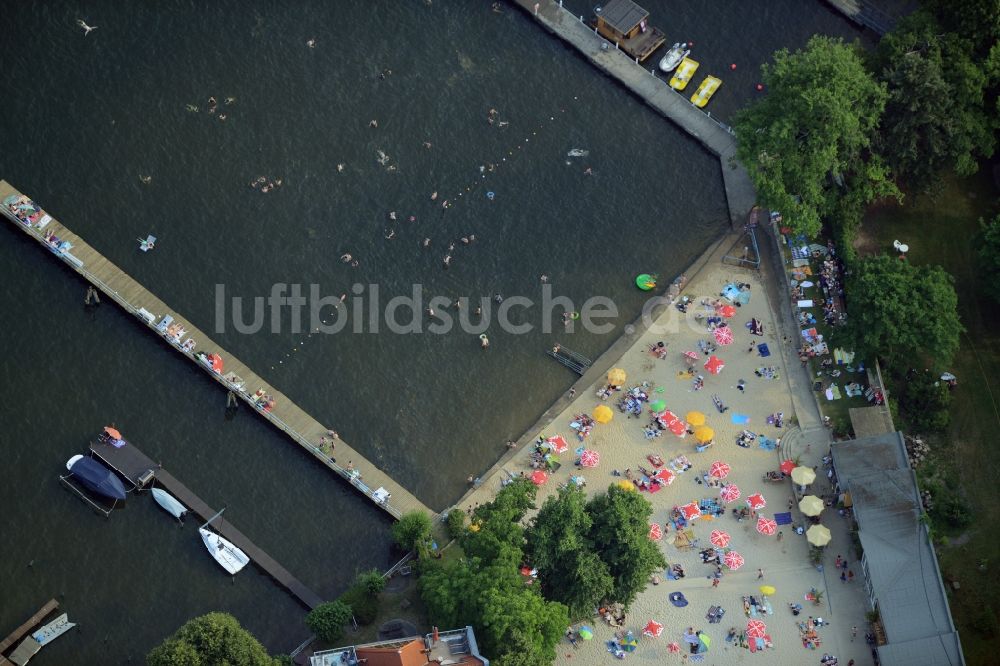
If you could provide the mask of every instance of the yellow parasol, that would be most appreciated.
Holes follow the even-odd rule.
[[[706,416],[702,413],[698,411],[692,411],[687,413],[685,419],[689,425],[694,426],[694,427],[704,425],[706,421]]]
[[[831,541],[832,537],[828,528],[821,524],[817,524],[810,527],[806,532],[807,540],[810,544],[821,547],[826,545]]]
[[[763,585],[758,588],[761,594],[769,596],[775,594],[776,590],[773,586],[767,585]]]
[[[625,371],[620,368],[614,368],[609,371],[607,377],[608,383],[614,386],[621,386],[625,383],[627,376]]]
[[[593,416],[594,420],[603,424],[609,423],[613,418],[613,412],[607,405],[599,405],[594,409]]]
[[[714,430],[707,426],[701,426],[696,428],[694,432],[695,438],[701,443],[706,443],[710,441],[714,438]]]
[[[794,483],[801,486],[806,486],[810,484],[815,480],[816,476],[815,472],[811,467],[800,466],[794,468],[791,473],[791,477]]]
[[[814,495],[807,495],[797,504],[804,515],[812,517],[820,515],[824,508],[824,504],[821,499]]]

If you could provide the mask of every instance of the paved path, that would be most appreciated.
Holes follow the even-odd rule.
[[[730,214],[730,220],[734,228],[741,228],[756,200],[756,193],[747,171],[735,163],[736,137],[730,130],[691,104],[687,96],[677,93],[664,81],[645,69],[598,35],[577,17],[551,0],[538,3],[538,13],[533,12],[536,3],[529,0],[514,0],[545,28],[579,50],[584,56],[698,141],[710,152],[719,157]]]

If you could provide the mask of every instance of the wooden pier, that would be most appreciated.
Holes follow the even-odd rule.
[[[8,205],[0,203],[0,210],[16,227],[38,242],[66,265],[123,308],[174,350],[202,369],[209,377],[236,395],[255,411],[287,435],[306,452],[349,483],[396,519],[410,511],[423,511],[435,519],[437,514],[395,480],[347,443],[337,439],[335,449],[330,456],[321,449],[320,440],[327,432],[327,428],[299,407],[287,396],[270,385],[233,355],[221,348],[193,324],[186,320],[86,242],[44,211],[29,223],[17,217]],[[156,325],[169,315],[184,331],[183,339],[194,341],[199,352],[213,353],[223,357],[225,374],[215,372],[190,349],[183,348],[180,340],[171,340]],[[4,180],[0,180],[0,202],[12,197],[26,197]],[[354,461],[354,472],[337,463],[337,459]],[[274,404],[265,409],[258,395],[267,395]]]
[[[91,442],[90,451],[105,464],[133,483],[140,492],[149,482],[156,482],[203,520],[207,520],[216,514],[217,510],[212,508],[182,483],[152,460],[130,442],[119,448],[103,442]],[[323,602],[323,598],[308,588],[277,562],[252,542],[229,521],[211,524],[212,529],[230,541],[247,554],[254,563],[284,587],[311,611]]]
[[[41,623],[48,615],[59,608],[59,603],[54,599],[50,599],[40,610],[0,642],[0,666],[13,666],[13,662],[9,661],[3,654],[16,644],[35,627]]]

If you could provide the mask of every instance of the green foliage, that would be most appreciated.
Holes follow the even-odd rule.
[[[418,510],[403,515],[392,527],[392,535],[397,544],[405,550],[416,550],[427,542],[432,529],[431,519],[423,512]]]
[[[386,584],[386,580],[380,572],[376,569],[372,569],[358,575],[355,584],[363,589],[370,596],[377,597],[384,589]]]
[[[950,32],[963,35],[971,41],[974,56],[984,56],[1000,37],[1000,0],[923,0],[923,6],[936,17],[942,28]]]
[[[979,269],[988,291],[994,300],[1000,301],[1000,214],[987,225],[980,218],[980,223],[982,230],[978,238],[979,252]]]
[[[649,502],[638,493],[625,490],[617,486],[611,486],[606,494],[595,496],[586,506],[593,523],[589,538],[600,558],[607,566],[613,578],[613,599],[627,606],[646,585],[653,572],[666,566],[666,560],[656,544],[648,538],[649,524],[652,508]]]
[[[343,633],[343,628],[350,620],[353,614],[352,607],[340,600],[336,600],[319,605],[307,614],[306,621],[308,628],[322,640],[331,643],[335,642],[340,639]]]
[[[915,189],[934,189],[940,185],[942,172],[951,171],[963,176],[974,173],[978,168],[977,159],[991,157],[996,147],[995,131],[999,126],[995,112],[988,107],[985,94],[989,81],[985,63],[973,54],[973,45],[963,34],[944,32],[930,12],[918,11],[902,20],[879,44],[878,55],[882,80],[887,83],[889,95],[881,128],[881,148],[897,174]]]
[[[472,523],[474,527],[463,534],[460,542],[464,551],[468,556],[481,559],[484,563],[507,562],[512,563],[515,567],[520,564],[522,550],[524,542],[524,531],[520,523],[529,509],[533,507],[537,488],[527,479],[518,479],[503,488],[492,502],[477,507],[473,512]]]
[[[274,666],[277,662],[251,634],[241,627],[237,620],[230,614],[215,612],[194,618],[186,623],[172,636],[151,651],[146,658],[148,666],[213,666],[217,664],[238,664],[250,666]]]
[[[465,512],[458,508],[454,508],[448,512],[447,523],[448,534],[454,539],[459,539],[464,533],[466,529],[465,524],[466,516]]]
[[[377,619],[379,608],[379,601],[378,596],[369,594],[365,587],[359,584],[355,584],[347,590],[340,596],[339,600],[351,609],[354,618],[358,624],[365,625],[369,625]]]
[[[900,196],[886,168],[869,147],[885,105],[887,94],[884,84],[878,83],[866,69],[858,51],[837,39],[815,35],[804,50],[791,54],[786,50],[777,51],[773,65],[763,65],[763,79],[770,93],[736,114],[734,125],[738,139],[737,157],[747,169],[757,189],[760,202],[766,207],[782,211],[785,223],[796,231],[813,237],[820,231],[822,219],[834,213],[838,206],[850,205],[858,209],[879,197]]]
[[[938,364],[947,366],[958,349],[960,333],[964,330],[959,320],[953,278],[939,266],[914,266],[908,262],[883,255],[858,261],[847,281],[848,303],[848,319],[847,332],[860,356],[869,358],[882,357],[894,366],[907,367],[918,362],[921,355],[935,359]]]
[[[572,617],[585,617],[612,593],[613,581],[607,566],[598,556],[588,538],[593,523],[586,511],[586,497],[581,489],[573,485],[546,499],[527,534],[527,551],[531,562],[538,570],[545,596],[566,605]]]
[[[949,410],[951,395],[946,383],[939,380],[939,374],[925,371],[909,373],[906,380],[902,384],[898,393],[899,408],[909,430],[920,432],[935,432],[944,430],[948,425],[950,417]]]

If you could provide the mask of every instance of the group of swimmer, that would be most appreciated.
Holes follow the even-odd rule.
[[[259,176],[248,184],[254,189],[258,189],[263,193],[267,193],[279,187],[283,184],[283,180],[280,177],[274,180],[270,180],[264,176]]]
[[[498,121],[499,117],[498,111],[494,108],[490,108],[488,112],[487,120],[489,125],[492,126],[495,124],[499,127],[504,128],[509,125],[509,121]]]
[[[216,113],[218,104],[216,98],[213,96],[209,96],[208,103],[207,112],[213,115]],[[186,108],[189,112],[196,113],[200,111],[200,109],[197,105],[187,104]],[[236,97],[226,97],[223,103],[227,106],[231,105],[236,102]],[[227,119],[227,115],[224,113],[219,113],[217,116],[219,120],[223,121]]]

